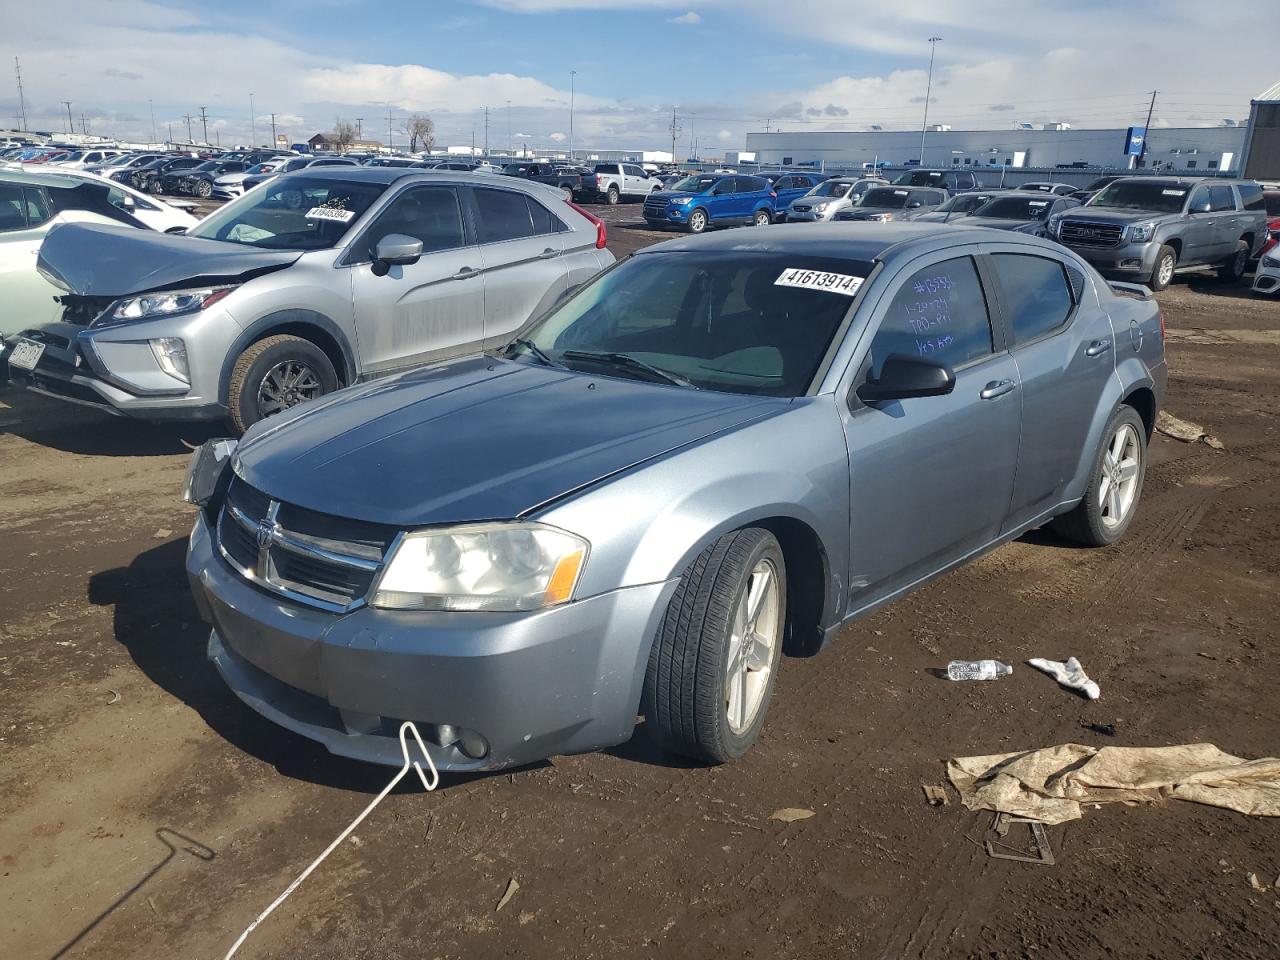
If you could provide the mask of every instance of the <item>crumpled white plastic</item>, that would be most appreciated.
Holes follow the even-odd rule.
[[[1076,657],[1070,657],[1065,662],[1036,658],[1026,661],[1029,665],[1051,676],[1062,686],[1079,691],[1092,701],[1100,696],[1100,689],[1097,683],[1089,679]]]

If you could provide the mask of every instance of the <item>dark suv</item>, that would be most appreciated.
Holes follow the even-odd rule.
[[[1224,280],[1239,281],[1249,261],[1259,255],[1268,235],[1263,189],[1253,181],[1207,178],[1176,178],[1145,176],[1120,178],[1102,189],[1083,207],[1049,219],[1049,233],[1103,272],[1128,276],[1159,291],[1168,286],[1177,270],[1214,265]]]
[[[890,182],[895,186],[918,187],[927,187],[945,189],[951,194],[975,191],[983,189],[983,185],[972,171],[961,169],[925,169],[917,168],[900,174]]]

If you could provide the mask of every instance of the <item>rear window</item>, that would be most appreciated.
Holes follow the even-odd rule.
[[[1191,188],[1190,184],[1168,181],[1119,180],[1107,186],[1089,202],[1088,206],[1100,208],[1175,213],[1182,211]]]
[[[1052,206],[1052,199],[1004,197],[990,200],[973,211],[973,216],[1015,220],[1037,220],[1046,218]]]
[[[705,389],[774,396],[799,396],[806,392],[855,301],[854,296],[873,266],[870,262],[736,251],[720,253],[647,253],[630,258],[583,289],[523,334],[552,358],[577,368],[639,377],[620,363],[611,368],[564,356],[566,351],[623,354]]]
[[[1017,254],[993,254],[992,263],[999,280],[1004,310],[1011,323],[1015,341],[1020,344],[1048,334],[1065,324],[1074,308],[1074,298],[1063,268],[1058,261],[1040,256]]]
[[[893,209],[903,209],[912,193],[908,190],[889,188],[875,188],[868,191],[863,197],[860,206]]]
[[[943,174],[936,171],[923,171],[917,170],[907,172],[900,175],[891,182],[895,185],[916,186],[931,186],[943,182]]]

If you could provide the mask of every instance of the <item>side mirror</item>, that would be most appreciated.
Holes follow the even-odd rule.
[[[940,362],[893,353],[883,363],[879,378],[869,379],[857,388],[856,393],[859,399],[866,403],[922,397],[947,395],[955,388],[956,376],[949,366]]]
[[[390,266],[397,265],[411,265],[421,259],[423,247],[422,241],[405,235],[397,234],[388,234],[377,243],[374,254],[373,271],[375,275],[385,276]]]
[[[907,209],[917,209],[921,207],[922,203],[918,201],[912,201],[907,204]]]

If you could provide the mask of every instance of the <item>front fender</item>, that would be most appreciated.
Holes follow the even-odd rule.
[[[274,329],[286,327],[313,327],[327,334],[339,344],[343,358],[343,383],[353,384],[356,374],[354,355],[349,340],[338,324],[328,317],[316,311],[302,308],[293,308],[270,313],[244,326],[224,357],[220,373],[219,395],[225,403],[234,365],[240,355],[248,346],[267,335]]]

